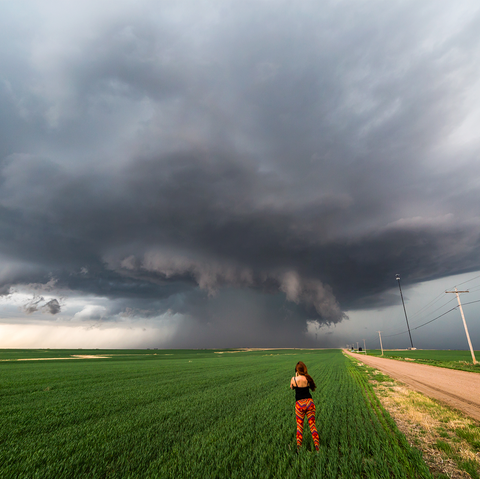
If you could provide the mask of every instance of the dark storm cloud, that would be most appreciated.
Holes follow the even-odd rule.
[[[213,348],[220,346],[235,348],[247,344],[253,347],[265,347],[269,345],[275,347],[314,347],[319,345],[312,337],[307,337],[304,333],[304,324],[312,316],[300,306],[288,301],[281,294],[271,295],[266,295],[253,290],[236,291],[232,289],[227,289],[207,302],[200,292],[191,295],[185,305],[181,308],[180,313],[187,316],[170,341],[172,347],[183,348],[195,348],[201,343],[202,347]]]
[[[455,7],[446,2],[391,2],[387,5],[372,1],[326,3],[319,9],[317,3],[195,4],[181,1],[177,7],[121,4],[114,16],[100,12],[95,22],[58,27],[53,19],[38,27],[45,37],[21,36],[21,30],[9,29],[13,47],[0,46],[6,73],[0,90],[2,137],[0,212],[1,253],[17,264],[28,265],[33,275],[4,271],[0,278],[4,293],[17,283],[46,282],[54,275],[58,287],[115,298],[147,316],[170,310],[188,315],[203,326],[213,321],[219,337],[250,317],[264,338],[275,318],[287,321],[284,339],[310,318],[334,324],[345,318],[343,310],[378,306],[390,301],[383,293],[393,286],[395,272],[414,283],[480,268],[479,176],[478,114],[479,9],[473,1]],[[257,307],[255,314],[239,307],[229,311],[226,297],[233,305],[241,297]],[[289,304],[289,311],[276,307],[277,302]]]

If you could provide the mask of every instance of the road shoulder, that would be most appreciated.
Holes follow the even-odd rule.
[[[438,479],[445,478],[461,479],[480,477],[480,427],[475,421],[462,413],[447,406],[414,390],[408,386],[363,363],[362,358],[354,355],[353,359],[368,375],[377,396],[385,409],[395,421],[399,430],[405,435],[410,444],[420,450],[433,476]]]
[[[393,378],[406,384],[415,390],[440,401],[451,407],[458,409],[467,415],[480,422],[480,376],[476,373],[435,367],[435,366],[404,362],[391,359],[369,356],[365,356],[344,351],[351,357],[358,359],[366,364],[379,370]]]

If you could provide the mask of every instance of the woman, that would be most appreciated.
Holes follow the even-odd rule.
[[[307,415],[308,422],[316,450],[319,451],[319,437],[315,423],[315,406],[309,389],[315,391],[316,387],[315,383],[311,376],[308,374],[306,365],[303,362],[299,361],[295,368],[295,377],[291,378],[290,388],[295,390],[296,396],[296,402],[295,407],[297,427],[296,437],[297,443],[297,448],[300,448],[302,444],[304,417]]]

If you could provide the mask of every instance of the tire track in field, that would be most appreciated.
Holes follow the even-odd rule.
[[[360,356],[346,351],[349,355],[366,364],[377,369],[428,396],[439,400],[450,406],[460,410],[475,420],[480,421],[480,374],[471,372],[441,368],[433,366],[406,362],[391,359],[368,356]]]

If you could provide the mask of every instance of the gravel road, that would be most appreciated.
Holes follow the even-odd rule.
[[[350,355],[360,361],[383,372],[389,376],[406,384],[418,391],[426,395],[439,400],[463,412],[476,420],[480,422],[480,374],[471,372],[455,370],[420,364],[406,362],[397,360],[361,355],[345,351]]]

